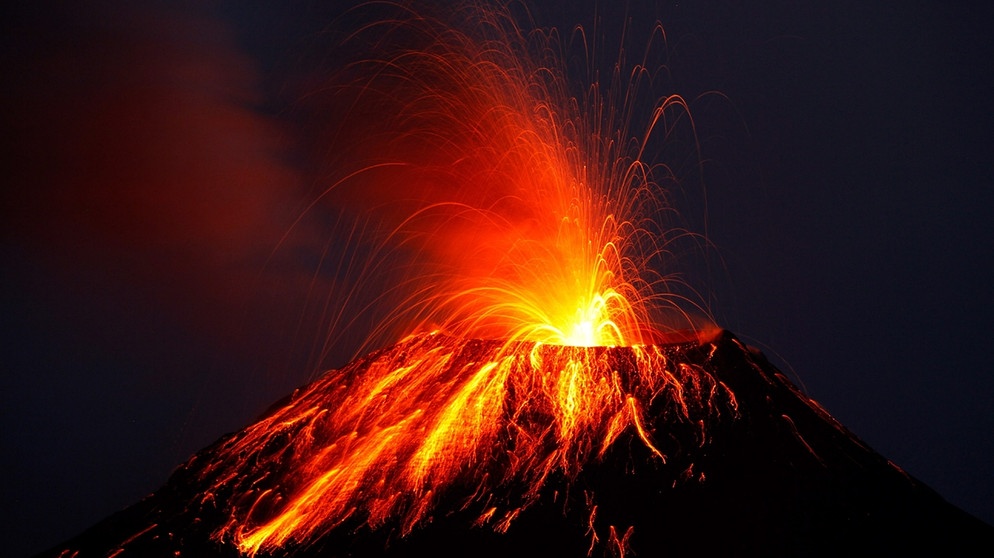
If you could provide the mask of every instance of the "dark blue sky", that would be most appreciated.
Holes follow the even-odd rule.
[[[4,151],[9,154],[0,241],[2,253],[2,418],[4,534],[14,556],[40,551],[153,490],[191,453],[244,423],[335,359],[318,360],[320,310],[312,307],[320,234],[303,234],[274,253],[274,247],[312,194],[314,138],[291,106],[313,68],[335,62],[323,42],[341,8],[320,2],[230,2],[213,9],[107,1],[86,8],[26,3],[6,16],[2,41]],[[634,36],[658,18],[666,29],[671,91],[690,99],[705,165],[673,199],[689,225],[711,240],[710,266],[691,264],[684,277],[706,295],[717,322],[764,351],[846,426],[888,458],[966,510],[994,524],[994,367],[991,362],[994,267],[994,76],[988,66],[994,47],[992,9],[965,2],[765,2],[633,2],[628,9]],[[579,23],[616,45],[625,10],[564,1],[536,4],[531,11],[540,25],[565,29]]]

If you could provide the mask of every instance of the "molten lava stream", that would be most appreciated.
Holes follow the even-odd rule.
[[[584,464],[599,457],[626,431],[638,437],[662,463],[666,458],[654,444],[649,405],[664,405],[676,420],[688,420],[697,408],[709,406],[718,385],[687,383],[686,376],[709,378],[703,371],[685,371],[668,360],[664,347],[595,348],[553,346],[529,342],[467,342],[436,334],[418,336],[326,376],[296,395],[292,402],[224,444],[204,475],[219,475],[216,490],[232,482],[241,498],[219,537],[235,539],[242,551],[250,554],[312,540],[354,516],[374,528],[397,518],[405,534],[426,519],[443,494],[463,502],[462,508],[480,509],[478,522],[505,531],[519,512],[536,500],[550,476],[575,477]]]

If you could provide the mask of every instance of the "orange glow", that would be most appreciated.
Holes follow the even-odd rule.
[[[658,143],[676,136],[686,148],[673,158],[684,160],[696,155],[696,139],[686,102],[676,94],[653,100],[637,127],[628,113],[651,79],[644,60],[634,65],[629,75],[619,70],[608,87],[595,82],[586,90],[570,91],[567,70],[560,61],[558,31],[522,31],[505,10],[474,8],[467,33],[422,15],[366,25],[376,57],[355,62],[328,88],[329,135],[340,140],[329,149],[329,183],[310,208],[336,207],[342,242],[362,246],[362,257],[346,257],[337,272],[350,288],[328,300],[331,336],[349,332],[356,313],[367,312],[376,326],[358,354],[413,334],[439,330],[459,337],[526,341],[573,346],[626,346],[658,342],[671,330],[696,329],[701,313],[678,278],[664,272],[674,267],[668,256],[674,242],[697,238],[678,227],[667,227],[664,221],[673,215],[656,180],[673,180],[669,167],[643,158],[658,155]],[[362,44],[363,32],[349,38]]]
[[[555,54],[554,34],[523,33],[503,10],[479,12],[473,37],[424,16],[372,26],[384,56],[349,67],[358,77],[336,89],[335,106],[348,107],[339,130],[350,137],[336,161],[340,175],[315,202],[351,208],[362,220],[350,228],[370,250],[369,258],[350,262],[346,274],[356,285],[388,283],[369,306],[389,308],[368,343],[385,345],[406,334],[400,349],[377,352],[316,381],[275,412],[226,442],[204,472],[218,491],[234,490],[230,521],[215,535],[249,555],[307,542],[350,520],[375,528],[396,520],[404,534],[431,517],[438,500],[458,486],[465,509],[479,505],[477,523],[505,532],[554,474],[574,478],[586,463],[603,456],[620,436],[633,435],[663,464],[667,458],[655,440],[660,405],[676,420],[688,420],[695,406],[708,404],[719,389],[705,372],[672,365],[661,342],[707,335],[682,308],[659,269],[673,235],[656,222],[666,209],[653,174],[666,171],[641,160],[657,126],[672,134],[671,116],[690,122],[684,101],[675,95],[658,100],[642,131],[635,135],[594,85],[581,101],[565,90],[566,74]],[[623,555],[632,529],[619,537],[612,526],[607,543]],[[390,48],[395,34],[415,43],[413,48]],[[498,496],[510,486],[522,488],[514,498]],[[633,83],[644,77],[633,69]],[[348,324],[348,315],[331,321]]]

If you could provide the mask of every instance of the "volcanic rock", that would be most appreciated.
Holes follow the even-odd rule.
[[[290,539],[276,548],[261,547],[258,556],[640,556],[828,556],[851,555],[918,556],[994,556],[994,528],[958,509],[867,446],[797,388],[760,353],[747,347],[726,331],[709,341],[677,344],[655,348],[665,359],[670,382],[642,401],[649,420],[642,424],[636,418],[605,447],[578,453],[583,462],[550,468],[536,485],[514,485],[536,477],[527,471],[501,476],[501,460],[465,467],[445,491],[432,495],[430,510],[419,516],[398,503],[395,514],[374,523],[361,505],[307,537]],[[291,456],[293,444],[311,431],[295,426],[263,443],[238,445],[269,419],[325,389],[347,390],[383,361],[401,362],[425,343],[451,343],[455,340],[419,337],[376,352],[326,376],[273,406],[259,421],[208,446],[177,469],[160,490],[40,556],[241,556],[233,534],[244,518],[277,514],[286,500],[260,497],[264,493],[290,498],[293,490],[282,485],[300,462]],[[623,392],[631,391],[640,361],[629,347],[582,349],[544,346],[546,364],[567,351],[587,351],[612,369]],[[461,341],[453,359],[482,360],[509,349],[497,341]],[[501,439],[485,454],[513,458],[522,441]],[[344,391],[314,399],[330,413]],[[511,404],[522,393],[507,393],[503,413],[506,420]],[[537,347],[521,343],[512,349],[529,355]],[[513,421],[540,423],[543,418],[514,416]],[[507,482],[484,482],[474,476],[503,477]],[[440,377],[438,391],[457,377]],[[247,502],[273,510],[249,510]],[[493,519],[508,511],[506,524]]]

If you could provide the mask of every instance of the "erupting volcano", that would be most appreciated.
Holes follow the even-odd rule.
[[[396,6],[394,16],[348,35],[340,48],[367,54],[343,65],[309,104],[325,114],[314,133],[327,139],[327,177],[307,213],[335,211],[331,254],[342,290],[330,298],[330,338],[348,334],[360,315],[378,324],[362,346],[365,355],[303,387],[242,430],[224,437],[183,464],[161,490],[49,553],[53,556],[118,555],[262,556],[465,555],[834,555],[856,549],[907,554],[994,547],[991,528],[959,511],[861,443],[758,354],[711,324],[678,274],[674,246],[704,241],[673,224],[665,193],[677,181],[669,163],[698,155],[688,104],[678,95],[662,96],[640,115],[660,76],[649,53],[629,66],[622,55],[605,85],[590,67],[586,88],[575,91],[556,31],[523,31],[506,10],[472,7],[444,20]],[[586,40],[578,29],[570,41]]]
[[[952,506],[862,443],[789,382],[760,355],[723,331],[711,339],[663,345],[591,348],[459,339],[428,333],[372,353],[296,391],[253,424],[203,450],[178,469],[162,489],[45,555],[50,556],[421,556],[653,556],[836,556],[853,552],[889,555],[986,555],[994,546],[994,529]]]

